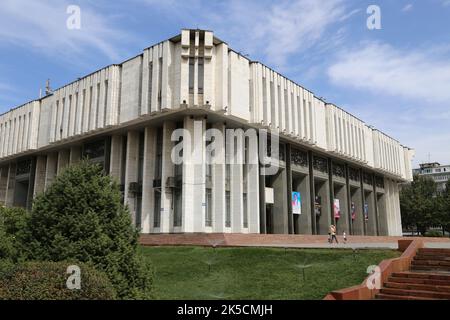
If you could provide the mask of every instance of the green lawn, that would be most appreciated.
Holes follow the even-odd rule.
[[[330,291],[347,287],[361,283],[366,276],[367,267],[379,263],[384,259],[398,257],[401,253],[391,250],[359,250],[355,255],[352,250],[332,249],[289,249],[251,248],[221,248],[217,249],[197,247],[142,247],[141,249],[147,259],[153,263],[155,270],[154,293],[157,299],[321,299]],[[303,280],[301,265],[310,265],[305,271],[306,280]]]

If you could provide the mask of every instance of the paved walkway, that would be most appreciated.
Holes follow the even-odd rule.
[[[180,246],[184,245],[205,246],[242,247],[267,247],[290,248],[328,248],[363,249],[367,248],[390,249],[398,249],[398,240],[403,239],[415,239],[412,237],[384,237],[362,236],[349,236],[347,243],[343,243],[342,237],[338,236],[339,244],[329,244],[327,235],[321,235],[317,236],[309,235],[284,235],[242,234],[220,234],[216,233],[210,234],[190,233],[192,234],[158,234],[142,235],[140,241],[142,245],[151,246]],[[432,248],[450,248],[450,238],[419,238],[425,240],[425,247]]]

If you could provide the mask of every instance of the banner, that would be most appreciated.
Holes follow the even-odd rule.
[[[334,219],[340,219],[341,215],[340,206],[340,200],[338,199],[334,199]]]
[[[300,215],[301,213],[301,196],[300,192],[292,192],[292,210],[293,214],[297,214]]]
[[[321,215],[321,198],[320,196],[316,196],[315,198],[314,209],[316,217],[320,217]]]
[[[354,220],[356,219],[356,207],[354,202],[352,202],[351,205],[351,219]]]
[[[365,220],[368,221],[369,219],[369,208],[367,203],[365,203],[364,206],[364,212]]]

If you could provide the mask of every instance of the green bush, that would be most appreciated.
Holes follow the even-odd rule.
[[[0,259],[6,260],[10,260],[15,262],[24,260],[24,249],[26,246],[24,245],[27,229],[27,225],[29,218],[29,214],[26,210],[19,208],[8,208],[0,206]]]
[[[101,167],[87,161],[83,161],[77,165],[69,167],[59,175],[45,193],[37,197],[34,202],[30,222],[28,244],[28,255],[29,259],[41,261],[70,261],[74,260],[88,263],[94,265],[97,269],[106,273],[115,289],[119,298],[130,299],[143,299],[151,297],[152,273],[152,267],[138,256],[138,231],[133,227],[128,209],[122,204],[120,191],[117,184],[108,176],[104,175]]]
[[[0,264],[0,300],[110,300],[116,298],[116,294],[114,289],[106,275],[85,264],[78,263],[58,262],[26,262],[13,266]],[[67,267],[71,265],[76,265],[80,267],[81,275],[81,289],[68,289],[66,283],[70,275],[67,272]]]
[[[424,235],[426,237],[443,237],[443,236],[442,232],[435,230],[429,230],[431,231],[427,231]]]

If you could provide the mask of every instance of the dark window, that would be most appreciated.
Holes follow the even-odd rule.
[[[154,198],[154,228],[160,228],[161,216],[161,193],[157,190],[155,190],[154,193],[155,197]]]

